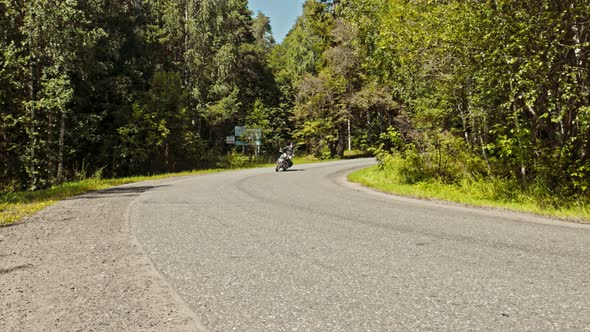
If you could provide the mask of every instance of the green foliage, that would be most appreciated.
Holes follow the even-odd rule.
[[[226,165],[226,167],[233,168],[239,168],[246,167],[251,161],[249,157],[241,153],[235,152],[237,151],[233,151],[227,155],[224,160],[224,165]]]
[[[395,153],[382,148],[381,152],[403,161],[399,168],[410,183],[431,178],[447,183],[455,183],[471,176],[496,176],[517,184],[521,190],[543,200],[547,197],[558,197],[560,201],[587,197],[588,148],[587,111],[590,93],[587,73],[590,35],[584,27],[590,8],[589,2],[557,1],[545,0],[535,4],[523,1],[482,2],[478,1],[411,2],[396,0],[381,2],[365,0],[344,2],[343,15],[359,28],[357,41],[365,55],[361,67],[372,81],[387,86],[402,113],[408,115],[408,122],[393,124],[409,147]]]
[[[272,30],[270,22],[270,18],[261,12],[258,13],[252,24],[252,32],[256,40],[257,46],[263,51],[267,51],[271,49],[275,45],[275,41],[272,35]]]
[[[134,3],[94,1],[19,1],[0,1],[0,186],[1,190],[40,189],[74,177],[82,164],[91,173],[102,168],[107,176],[162,172],[202,167],[216,163],[228,149],[220,144],[234,125],[243,123],[257,98],[273,109],[279,106],[277,88],[267,63],[268,55],[274,46],[268,18],[261,15],[254,21],[245,0],[163,1],[148,0]]]
[[[331,151],[333,150],[336,143],[336,138],[331,134],[333,131],[333,124],[329,121],[325,119],[319,119],[311,121],[305,121],[302,125],[292,137],[297,141],[299,145],[303,145],[306,149],[306,152],[320,159],[329,159],[332,155]]]
[[[302,14],[281,45],[274,44],[268,17],[261,13],[253,18],[245,0],[136,1],[131,7],[128,2],[0,0],[0,186],[1,190],[40,189],[75,177],[83,164],[88,175],[102,169],[106,176],[175,171],[222,163],[230,148],[223,140],[236,124],[263,129],[263,150],[272,155],[284,143],[295,139],[299,148],[319,158],[343,157],[350,141],[352,149],[365,150],[372,146],[384,169],[394,164],[400,182],[423,183],[431,179],[441,184],[458,184],[478,178],[502,179],[511,184],[502,188],[530,194],[549,206],[564,201],[585,200],[590,193],[590,28],[590,2],[569,0],[505,1],[305,0]],[[227,162],[240,165],[238,156]]]
[[[422,136],[417,145],[417,148],[407,149],[405,153],[405,158],[407,162],[403,170],[411,182],[417,182],[429,178],[435,178],[445,183],[455,183],[463,179],[467,179],[480,176],[485,174],[485,165],[481,158],[469,152],[463,139],[457,137],[447,132],[440,133],[430,133]]]
[[[223,168],[235,169],[253,167],[261,166],[267,164],[263,157],[256,157],[252,155],[247,155],[240,152],[234,150],[225,155],[225,156],[218,165]]]
[[[239,91],[236,87],[229,95],[225,97],[213,104],[209,105],[204,111],[202,115],[212,126],[217,126],[226,122],[233,118],[233,117],[238,111],[241,105],[238,99],[238,95]]]
[[[390,156],[399,154],[404,152],[406,148],[406,144],[403,139],[401,134],[393,127],[389,127],[386,132],[380,134],[379,138],[380,140],[378,147],[374,148],[370,148],[370,150],[376,157],[379,164],[379,168],[383,169],[387,163],[386,159],[387,160]]]
[[[274,154],[281,148],[291,134],[289,126],[291,114],[279,107],[269,107],[265,105],[261,99],[257,99],[253,105],[253,109],[246,119],[246,126],[249,128],[258,128],[262,130],[262,150]]]
[[[444,183],[456,183],[466,179],[471,179],[485,175],[486,170],[484,161],[476,155],[470,153],[463,140],[447,132],[427,132],[411,143],[407,143],[399,132],[391,127],[386,132],[380,135],[381,142],[378,148],[372,150],[379,162],[379,169],[384,170],[388,169],[395,171],[400,182],[410,184],[424,181],[430,179],[435,179]]]
[[[376,167],[361,170],[350,174],[349,179],[380,191],[419,198],[436,199],[478,206],[500,208],[562,218],[586,223],[590,222],[590,202],[586,199],[582,200],[565,202],[558,199],[553,199],[555,204],[547,204],[548,201],[537,198],[528,191],[523,191],[518,182],[494,177],[464,179],[459,182],[451,184],[432,179],[426,181],[409,184],[401,181],[396,167],[381,171]],[[402,166],[399,162],[396,166]]]
[[[270,57],[270,65],[274,72],[275,78],[279,85],[284,98],[289,101],[292,101],[296,94],[296,87],[303,76],[309,73],[314,74],[318,73],[323,67],[325,62],[323,55],[328,46],[333,17],[326,12],[326,6],[314,0],[306,0],[303,9],[303,13],[298,19],[296,23],[284,40],[282,44],[274,48]]]

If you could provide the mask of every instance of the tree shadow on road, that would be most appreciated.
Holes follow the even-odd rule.
[[[0,268],[0,275],[6,274],[23,269],[27,269],[33,267],[31,264],[23,264],[25,265],[20,265],[12,267],[6,268]]]
[[[0,224],[0,229],[3,228],[14,227],[19,225],[19,223],[11,223],[9,224]]]
[[[109,197],[116,197],[118,196],[123,197],[138,196],[143,193],[159,188],[170,186],[168,185],[161,185],[147,186],[129,186],[115,187],[98,191],[91,192],[77,197],[69,198],[72,199],[97,199]]]

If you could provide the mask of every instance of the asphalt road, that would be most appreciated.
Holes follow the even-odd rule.
[[[366,159],[309,165],[295,165],[292,171],[276,173],[271,168],[239,171],[179,179],[142,194],[131,204],[128,212],[131,229],[156,267],[200,318],[202,324],[212,331],[430,331],[434,330],[451,331],[483,330],[490,331],[590,331],[590,230],[588,226],[499,211],[466,208],[454,205],[401,198],[371,192],[345,183],[344,176],[349,170],[374,163]]]

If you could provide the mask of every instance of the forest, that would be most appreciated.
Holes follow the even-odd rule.
[[[0,191],[35,190],[97,172],[106,177],[164,173],[224,165],[233,154],[251,151],[225,144],[236,125],[262,129],[262,155],[275,159],[281,145],[293,141],[300,151],[320,158],[343,157],[347,149],[375,153],[382,168],[397,167],[405,182],[414,183],[433,178],[448,184],[473,179],[498,180],[541,197],[553,197],[572,202],[590,198],[590,0],[306,0],[303,12],[282,43],[275,43],[268,16],[250,11],[245,0],[0,0]]]

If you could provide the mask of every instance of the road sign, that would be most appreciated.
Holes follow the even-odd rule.
[[[236,137],[240,137],[241,136],[243,131],[245,130],[245,126],[235,126],[234,134]]]
[[[235,126],[234,131],[235,136],[230,136],[226,137],[227,144],[234,144],[237,146],[261,146],[262,130],[259,128],[247,128],[244,126]],[[233,143],[230,143],[228,140],[229,137],[233,137]]]

